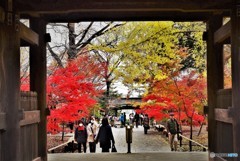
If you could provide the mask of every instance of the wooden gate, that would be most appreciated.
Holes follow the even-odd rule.
[[[37,108],[37,93],[35,92],[21,92],[20,106],[23,111],[23,118],[20,122],[20,139],[21,137],[20,145],[20,149],[21,159],[19,160],[26,161],[32,161],[32,160],[36,161],[40,161],[40,157],[38,157],[38,124],[40,121],[40,112]]]
[[[207,28],[207,36],[208,34],[207,44],[208,54],[207,52],[208,94],[208,101],[209,143],[210,160],[233,161],[231,160],[238,161],[240,160],[239,154],[240,156],[240,141],[239,137],[240,131],[240,98],[240,90],[239,92],[240,79],[239,66],[240,68],[239,55],[239,45],[240,41],[239,38],[240,34],[239,27],[240,20],[239,9],[239,2],[232,6],[233,7],[230,15],[229,16],[230,21],[223,25],[223,14],[218,14],[214,15],[209,19]],[[231,44],[231,57],[232,79],[232,89],[224,89],[224,54],[224,44]]]
[[[209,137],[209,148],[210,152],[219,153],[237,153],[240,155],[240,91],[240,50],[239,46],[240,42],[240,0],[142,0],[110,0],[88,1],[72,0],[70,4],[68,0],[41,0],[36,2],[32,0],[1,0],[0,3],[0,146],[0,160],[6,161],[27,160],[47,160],[46,145],[46,42],[45,35],[47,22],[71,22],[86,21],[139,20],[156,20],[195,21],[200,20],[208,21],[207,40],[208,99]],[[30,99],[26,102],[34,102],[36,93],[23,93],[20,98],[19,85],[20,70],[19,59],[19,47],[27,44],[30,48],[30,89],[37,92],[37,105],[25,106],[25,100]],[[231,42],[232,53],[232,89],[223,89],[223,45]],[[30,19],[30,29],[23,26],[19,22],[20,17]],[[230,22],[224,25],[222,22],[223,16],[227,16],[231,18]],[[230,160],[240,161],[240,157],[236,158],[226,158]],[[220,157],[209,158],[217,161]]]

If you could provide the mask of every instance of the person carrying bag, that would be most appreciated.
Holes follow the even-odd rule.
[[[117,150],[115,146],[115,144],[113,144],[112,147],[111,152],[114,153],[112,152],[117,152]]]

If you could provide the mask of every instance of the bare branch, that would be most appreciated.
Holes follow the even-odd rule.
[[[56,60],[57,64],[61,67],[63,67],[62,61],[61,60],[57,54],[53,51],[48,42],[47,44],[47,48],[49,51],[52,57]]]

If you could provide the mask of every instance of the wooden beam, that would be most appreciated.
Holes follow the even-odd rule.
[[[175,21],[204,21],[208,19],[212,14],[211,12],[194,12],[166,11],[153,11],[145,12],[141,11],[137,12],[128,11],[124,11],[122,12],[83,12],[69,13],[51,14],[47,14],[41,15],[46,21],[51,22],[70,22],[91,21],[160,21],[158,20],[165,21],[170,21],[168,20]],[[26,19],[30,15],[25,15]],[[225,13],[226,17],[229,13]]]
[[[229,123],[233,123],[233,121],[231,117],[229,117],[229,109],[215,109],[215,120],[222,122]]]
[[[209,107],[208,114],[208,140],[209,150],[212,151],[216,151],[217,149],[217,139],[216,137],[217,133],[216,129],[215,110],[214,110],[217,106],[217,90],[222,89],[224,84],[223,79],[223,50],[222,45],[215,45],[214,42],[214,34],[222,25],[222,16],[220,15],[216,15],[212,17],[211,16],[207,24],[207,76],[208,106]]]
[[[38,110],[34,110],[36,111],[24,111],[24,119],[20,121],[20,126],[26,126],[24,125],[39,123],[40,121],[40,111]]]
[[[224,25],[214,33],[214,41],[215,45],[217,43],[222,43],[228,39],[230,38],[231,34],[231,23],[230,21]]]
[[[39,38],[38,34],[26,26],[24,24],[20,23],[20,38],[29,43],[34,45],[38,45],[39,43]]]
[[[38,157],[32,160],[33,161],[42,161],[41,158],[42,157]]]
[[[46,79],[47,73],[46,62],[46,47],[45,38],[44,36],[46,32],[46,22],[41,18],[32,18],[34,17],[30,18],[30,28],[37,32],[39,35],[39,46],[33,45],[30,46],[30,89],[31,91],[35,91],[37,94],[37,102],[38,110],[40,110],[40,121],[38,125],[38,156],[44,161],[48,160],[47,159],[47,153],[46,149],[47,145],[47,137],[46,135],[47,131],[46,126],[47,122],[46,107],[47,107],[46,100]]]
[[[5,22],[5,13],[3,8],[1,6],[0,9],[0,22],[3,23]]]
[[[208,150],[208,147],[205,146],[187,137],[181,134],[177,134],[187,140],[192,142],[205,149]]]
[[[69,3],[69,0],[42,0],[37,3],[31,0],[18,0],[16,1],[18,12],[21,13],[38,13],[42,14],[49,13],[62,13],[85,12],[94,12],[99,11],[103,12],[116,11],[116,12],[123,11],[131,11],[135,12],[142,11],[140,12],[157,11],[214,11],[230,10],[232,2],[231,0],[203,0],[205,1],[199,0],[158,0],[120,0],[122,1],[116,0],[90,0],[86,1],[72,0]]]
[[[49,149],[48,148],[48,152],[51,152],[56,149],[65,145],[66,145],[71,142],[74,141],[74,136],[73,136],[69,138],[68,141],[56,146]]]
[[[229,107],[232,107],[232,89],[219,89],[217,92],[217,106],[215,107],[221,108],[225,108],[225,109]]]
[[[215,158],[214,156],[214,161],[227,161],[227,160],[221,157],[217,156]]]
[[[4,113],[0,113],[0,130],[4,130],[6,127],[6,114]]]
[[[240,71],[239,73],[240,66],[240,62],[239,64],[240,58],[240,38],[239,40],[240,34],[240,17],[239,13],[240,7],[239,9],[240,0],[235,0],[234,3],[232,10],[231,21],[232,22],[231,29],[231,56],[232,63],[231,61],[232,67],[232,98],[233,118],[233,152],[238,153],[239,155],[240,149],[240,127],[240,100],[240,91],[239,93],[240,85]],[[234,158],[234,161],[239,161],[240,157],[236,158]]]

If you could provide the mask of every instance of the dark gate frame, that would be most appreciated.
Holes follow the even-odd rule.
[[[175,21],[206,21],[208,26],[207,31],[207,50],[208,94],[209,152],[224,153],[234,152],[240,154],[240,90],[240,47],[240,0],[133,0],[91,0],[87,1],[75,0],[1,0],[0,5],[0,160],[7,161],[16,161],[21,160],[22,153],[29,152],[19,147],[22,139],[20,129],[23,120],[28,123],[37,125],[36,134],[38,139],[36,147],[38,152],[32,155],[29,160],[42,161],[47,161],[46,118],[47,114],[46,109],[46,40],[44,35],[46,34],[46,24],[49,22],[67,22],[90,21],[109,21],[113,20],[120,21],[168,20]],[[37,102],[35,112],[28,112],[21,110],[20,82],[20,63],[19,48],[26,45],[30,47],[30,90],[36,92]],[[232,64],[232,89],[223,89],[223,45],[231,42]],[[19,18],[26,18],[30,20],[30,29],[19,22]],[[232,18],[227,24],[223,25],[222,21],[225,16]],[[240,157],[232,159],[235,161],[240,161]],[[218,158],[210,159],[211,160],[218,160]]]

